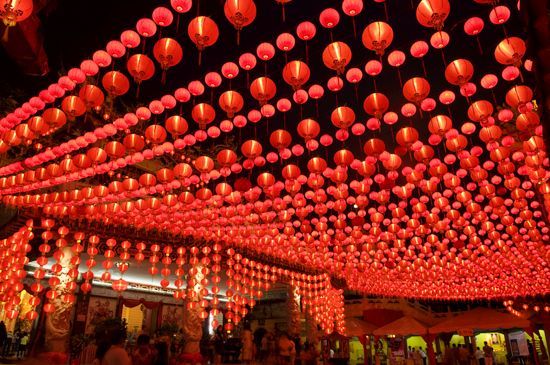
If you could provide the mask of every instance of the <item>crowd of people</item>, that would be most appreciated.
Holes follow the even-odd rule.
[[[454,344],[446,351],[444,356],[440,353],[436,354],[437,362],[446,365],[493,365],[494,361],[494,349],[486,341],[482,348],[478,347],[474,348],[472,344],[467,345],[465,344]]]
[[[0,321],[0,357],[3,358],[15,357],[21,359],[26,356],[27,351],[27,347],[29,343],[30,338],[29,333],[22,331],[16,331],[10,335],[7,330],[5,323],[2,321]]]
[[[251,363],[266,364],[297,365],[308,365],[317,364],[317,360],[319,353],[315,345],[306,342],[303,345],[299,336],[291,336],[285,332],[278,332],[274,333],[261,328],[252,333],[250,328],[246,323],[241,334],[240,341],[241,346],[239,359],[242,364],[253,364]],[[223,330],[222,326],[219,326],[211,340],[214,351],[213,358],[213,364],[220,364],[227,361],[227,344],[229,340]]]

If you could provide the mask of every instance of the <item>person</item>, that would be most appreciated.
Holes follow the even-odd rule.
[[[214,334],[212,339],[214,350],[214,364],[221,364],[222,362],[222,355],[224,347],[224,336],[223,327],[224,326],[220,325],[216,328],[215,334]]]
[[[21,336],[17,350],[16,356],[21,359],[25,356],[27,350],[27,346],[29,341],[29,334],[27,333],[23,333]]]
[[[314,344],[312,344],[306,341],[306,342],[303,349],[301,357],[303,365],[316,365],[317,363],[317,358],[319,354]]]
[[[253,341],[253,335],[250,329],[250,323],[245,323],[241,339],[242,343],[241,358],[244,364],[248,364],[252,362],[254,354],[253,353],[254,344]]]
[[[422,358],[420,353],[417,349],[413,347],[412,352],[412,356],[414,364],[415,365],[421,365],[422,363]]]
[[[5,355],[4,349],[7,342],[7,338],[8,338],[6,326],[4,322],[5,321],[0,321],[0,348],[2,351],[2,357],[6,356]]]
[[[296,359],[300,359],[301,357],[302,344],[301,343],[301,338],[297,335],[298,336],[294,336],[293,339],[292,339],[295,345],[295,354],[291,359],[291,364],[294,364]]]
[[[296,354],[295,346],[294,342],[290,340],[286,333],[281,333],[278,344],[279,356],[280,359],[279,364],[284,365],[291,365],[291,358]]]
[[[418,351],[420,355],[422,362],[423,365],[427,365],[427,355],[425,351],[421,348],[419,348]]]
[[[458,351],[458,361],[460,365],[468,365],[468,362],[469,354],[465,344],[463,344],[459,346]]]
[[[259,359],[260,361],[264,361],[268,359],[269,355],[269,339],[270,333],[266,332],[263,336],[260,343],[260,348]]]
[[[130,357],[124,348],[124,343],[126,339],[126,332],[124,328],[114,328],[109,334],[109,338],[100,343],[97,348],[95,365],[131,365],[131,361]]]
[[[486,340],[484,343],[483,351],[484,353],[484,361],[485,365],[493,365],[494,358],[493,357],[494,349],[490,346],[488,344]]]
[[[478,365],[485,365],[484,358],[484,352],[479,348],[481,347],[477,347],[477,348],[474,354],[475,357]]]
[[[155,355],[153,351],[150,346],[150,338],[147,334],[143,334],[138,336],[136,343],[137,347],[132,354],[132,365],[152,365]]]

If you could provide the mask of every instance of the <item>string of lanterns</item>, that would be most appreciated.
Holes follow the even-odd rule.
[[[333,275],[345,278],[350,288],[374,294],[453,299],[511,297],[544,291],[550,277],[544,263],[550,253],[543,243],[549,238],[545,220],[550,204],[546,155],[531,88],[525,84],[519,66],[531,70],[528,61],[524,62],[525,44],[520,38],[507,36],[495,46],[494,59],[503,66],[502,79],[511,84],[504,96],[505,107],[499,107],[493,90],[499,81],[495,74],[485,74],[480,80],[481,87],[490,92],[493,103],[478,96],[472,61],[459,57],[448,63],[450,35],[442,30],[450,10],[448,1],[421,1],[415,11],[420,25],[436,30],[429,43],[442,55],[445,80],[459,91],[467,103],[467,122],[458,123],[462,115],[452,115],[451,106],[456,100],[455,90],[442,90],[438,98],[447,115],[438,109],[424,63],[430,45],[421,40],[411,44],[410,55],[422,62],[423,74],[402,78],[408,61],[404,52],[391,49],[394,36],[392,26],[381,20],[366,25],[359,43],[378,58],[365,63],[365,77],[359,67],[348,68],[357,45],[332,39],[320,55],[325,66],[336,74],[327,80],[327,88],[334,94],[337,104],[329,117],[337,131],[331,135],[320,122],[318,100],[327,100],[322,85],[302,89],[313,76],[309,64],[291,56],[297,41],[290,32],[279,35],[274,43],[285,59],[282,77],[294,93],[271,104],[283,88],[267,75],[268,62],[275,59],[275,46],[262,42],[255,51],[265,68],[249,85],[250,95],[259,103],[259,110],[252,105],[245,116],[243,94],[233,89],[240,70],[235,63],[225,63],[220,70],[229,83],[229,90],[220,91],[219,107],[229,117],[214,126],[219,117],[212,102],[215,89],[221,86],[222,78],[217,72],[205,75],[205,85],[211,88],[210,103],[199,100],[206,90],[199,80],[123,117],[70,143],[4,168],[0,188],[6,203],[24,207],[41,206],[46,214],[77,217],[149,229],[164,229],[176,234],[223,241],[295,263],[302,262],[310,269],[323,268]],[[72,73],[81,84],[133,48],[155,33],[155,26],[168,26],[173,22],[171,10],[159,8],[151,21],[141,19],[135,31],[124,31],[120,38]],[[54,186],[104,173],[114,176],[117,169],[165,154],[176,154],[187,161],[140,177],[61,193],[12,195]],[[76,95],[66,96],[66,108],[44,111],[41,119],[50,121],[46,133],[104,104],[105,97],[100,87],[87,82]],[[204,155],[188,161],[184,148],[246,127],[253,130],[254,138],[242,142],[240,154],[227,149],[214,158]],[[189,35],[201,52],[217,40],[217,28],[210,17],[198,17],[189,22]],[[152,52],[164,75],[183,58],[178,44],[173,38],[159,38]],[[383,70],[384,60],[395,69],[405,101],[398,110],[395,98],[377,89],[376,78]],[[136,85],[153,77],[156,63],[143,52],[130,55],[126,66]],[[129,91],[130,80],[120,71],[108,71],[101,80],[110,100]],[[85,152],[35,170],[21,172],[115,136],[119,130],[125,133],[124,143],[112,140],[103,148],[93,146]],[[326,8],[318,19],[324,30],[331,34],[340,21],[338,10]],[[358,107],[338,104],[338,93],[349,85],[354,88]],[[314,23],[301,23],[296,36],[307,45],[316,35]],[[249,52],[238,59],[247,79],[255,71],[256,58]],[[363,124],[359,88],[372,78],[375,91],[366,96],[362,105],[368,119]],[[490,22],[504,28],[507,7],[490,9]],[[477,19],[468,19],[463,27],[466,35],[476,35],[484,29]],[[291,98],[299,108],[300,122],[286,127],[286,113],[292,108]],[[193,105],[189,114],[199,127],[192,133],[180,107],[191,100]],[[346,1],[343,12],[354,20],[363,7]],[[269,131],[269,121],[278,111],[284,116],[283,128]],[[129,129],[150,120],[144,138]],[[269,145],[256,135],[262,124],[269,132]],[[315,102],[315,118],[303,115],[310,99]],[[430,137],[423,141],[417,123],[427,124]],[[13,129],[16,118],[6,117],[2,126]],[[358,139],[364,156],[348,147]],[[305,141],[291,146],[295,132]],[[516,132],[511,136],[508,126],[514,119]],[[4,133],[14,146],[13,130]],[[241,174],[231,185],[226,178]],[[391,142],[381,136],[391,131]],[[180,114],[172,114],[179,102]],[[343,147],[332,153],[339,141]],[[66,94],[53,87],[54,94]],[[237,302],[244,296],[237,290]],[[520,266],[519,276],[511,274]],[[157,122],[165,118],[164,127]]]

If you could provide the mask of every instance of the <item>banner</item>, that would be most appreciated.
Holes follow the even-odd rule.
[[[513,332],[508,334],[512,355],[513,356],[529,356],[529,350],[526,338],[525,339],[525,334],[522,330],[517,332]]]

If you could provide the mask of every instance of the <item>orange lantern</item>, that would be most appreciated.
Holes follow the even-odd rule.
[[[342,42],[334,42],[326,46],[323,52],[322,57],[323,62],[327,68],[335,70],[338,74],[342,74],[345,70],[346,65],[350,62],[352,57],[352,53],[350,47],[346,43]]]
[[[42,115],[42,118],[45,124],[49,126],[51,128],[56,128],[61,126],[65,124],[66,122],[66,116],[64,112],[60,109],[56,108],[49,108],[44,111]]]
[[[194,121],[198,124],[200,129],[205,129],[206,125],[210,123],[215,119],[216,115],[214,108],[210,105],[206,103],[199,103],[193,107],[192,112],[192,117]]]
[[[114,97],[119,96],[124,94],[128,91],[130,86],[128,78],[120,72],[116,71],[110,71],[105,74],[102,79],[102,84],[104,88],[108,93]]]
[[[118,158],[123,156],[125,152],[126,149],[123,144],[117,141],[110,141],[105,145],[104,149],[108,156],[112,158]]]
[[[218,152],[217,156],[217,160],[219,164],[223,167],[228,167],[235,163],[237,160],[237,154],[233,151],[229,149],[225,149]]]
[[[383,55],[385,49],[390,46],[393,40],[393,30],[390,25],[386,23],[381,21],[377,21],[369,24],[364,30],[362,36],[362,41],[364,46],[368,49],[374,51],[379,55]]]
[[[169,38],[162,38],[157,41],[154,46],[153,51],[154,56],[161,66],[162,71],[163,70],[161,82],[164,84],[166,75],[166,71],[167,69],[176,65],[182,60],[183,55],[183,51],[181,46],[175,39]]]
[[[201,55],[203,50],[207,47],[213,45],[217,41],[219,34],[218,26],[211,18],[204,16],[198,16],[191,21],[188,26],[188,34],[191,40],[196,46],[199,51],[199,59],[198,61],[200,66],[201,60]]]
[[[144,148],[145,144],[143,137],[137,134],[129,134],[124,137],[123,143],[126,148],[129,152],[138,152],[142,150]]]
[[[86,106],[82,99],[75,95],[71,95],[73,96],[68,96],[63,99],[62,104],[62,109],[66,114],[69,120],[74,120],[75,118],[84,114],[86,110]]]
[[[287,84],[293,87],[294,90],[297,90],[301,88],[301,86],[307,82],[310,76],[310,70],[307,64],[301,61],[294,60],[286,64],[283,70],[283,78]]]
[[[442,115],[438,115],[432,118],[431,118],[428,124],[428,128],[430,132],[431,133],[435,135],[442,136],[444,136],[448,130],[449,131],[452,127],[452,121],[448,116]]]
[[[243,143],[241,147],[241,151],[245,157],[250,158],[248,159],[253,159],[261,155],[263,149],[261,144],[258,141],[254,140],[248,140]]]
[[[331,120],[332,124],[341,129],[346,129],[350,126],[355,122],[355,113],[352,108],[347,107],[344,106],[340,107],[336,107],[331,114]]]
[[[506,65],[514,65],[518,67],[520,66],[523,57],[526,51],[526,47],[525,43],[521,38],[515,37],[508,37],[499,43],[495,49],[494,54],[495,59],[501,64]]]
[[[472,103],[468,109],[467,113],[470,120],[474,122],[483,122],[487,120],[493,113],[493,105],[489,102],[485,100],[479,100]]]
[[[415,128],[411,127],[404,127],[399,130],[396,135],[396,140],[398,144],[408,149],[417,141],[419,136],[418,132]]]
[[[156,145],[160,144],[164,142],[167,136],[166,131],[163,126],[157,125],[151,125],[145,129],[145,136],[146,140],[155,145]]]
[[[16,23],[22,21],[26,19],[32,14],[33,8],[33,0],[2,0],[0,8],[0,17],[6,27],[12,27],[16,25]]]
[[[199,172],[203,173],[207,173],[211,171],[214,167],[214,163],[213,159],[207,156],[201,156],[196,159],[194,163],[195,167]]]
[[[266,104],[268,100],[272,99],[276,93],[276,86],[274,82],[270,78],[266,77],[259,77],[252,82],[250,89],[251,94],[254,98],[260,102],[260,106]]]
[[[429,82],[425,79],[421,77],[413,77],[406,82],[403,87],[403,94],[407,100],[417,104],[426,98],[429,94],[430,90],[430,86]]]
[[[79,96],[86,105],[88,109],[101,106],[104,101],[104,95],[100,88],[96,86],[91,84],[87,84],[81,88],[79,92]]]
[[[445,77],[448,82],[454,85],[462,86],[468,82],[471,78],[473,76],[474,70],[473,66],[471,62],[465,59],[458,59],[451,62],[446,68],[445,73]]]
[[[319,123],[312,119],[305,119],[301,121],[300,121],[297,127],[297,131],[299,135],[307,141],[308,141],[316,137],[317,137],[320,132],[320,128]]]
[[[165,124],[165,126],[166,130],[172,134],[172,136],[176,137],[180,135],[182,135],[186,133],[188,129],[188,124],[186,120],[182,117],[178,115],[174,115],[166,119]]]
[[[384,94],[380,93],[371,93],[364,101],[363,106],[366,113],[373,116],[379,120],[386,111],[389,107],[389,100]]]
[[[221,94],[218,101],[221,108],[223,110],[226,112],[228,117],[231,118],[243,108],[244,102],[243,97],[236,91],[230,90]]]
[[[292,141],[292,137],[291,134],[287,131],[282,129],[278,129],[271,133],[270,140],[271,145],[275,148],[279,150],[280,150],[284,149],[288,147]]]
[[[240,32],[242,28],[252,23],[256,16],[256,6],[253,0],[226,0],[224,7],[224,13],[226,17],[229,21],[234,27],[237,31],[237,44],[241,43],[240,42]]]
[[[386,147],[384,141],[380,139],[375,138],[371,138],[373,139],[370,139],[364,144],[363,149],[366,155],[369,156],[377,157],[384,152]]]
[[[150,79],[154,75],[155,67],[153,61],[147,56],[143,54],[134,54],[128,59],[127,63],[127,67],[128,71],[138,85],[138,95],[139,93],[139,85],[142,81]]]
[[[450,12],[450,5],[448,0],[421,0],[417,8],[416,13],[416,17],[419,23],[424,26],[430,28],[434,28],[437,30],[441,30],[443,26],[444,21],[448,16]]]
[[[507,104],[514,108],[519,108],[523,106],[532,100],[533,96],[533,92],[530,87],[523,85],[516,85],[511,88],[506,94],[505,100]]]

